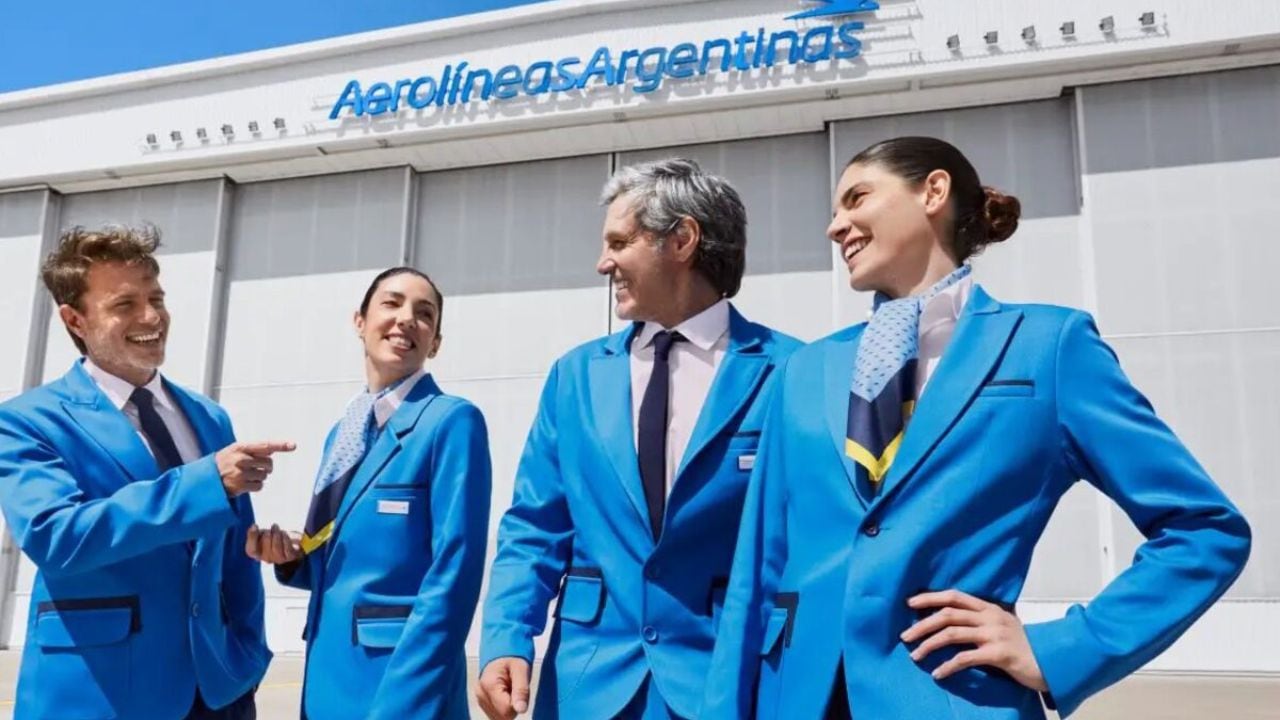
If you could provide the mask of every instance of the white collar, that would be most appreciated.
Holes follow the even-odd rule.
[[[687,341],[704,351],[709,351],[728,330],[730,317],[728,299],[721,299],[710,307],[678,324],[673,330],[680,333]],[[648,347],[656,334],[665,329],[657,322],[645,322],[634,341],[641,348]]]
[[[129,401],[136,387],[130,382],[108,372],[97,366],[89,357],[85,356],[82,362],[85,370],[117,409],[122,410]],[[167,410],[176,412],[177,409],[165,388],[160,372],[156,371],[144,387],[153,395],[156,401]]]
[[[420,368],[405,379],[390,392],[377,399],[374,404],[375,421],[378,428],[382,428],[404,402],[413,388],[426,374],[424,368]]]
[[[926,301],[921,311],[919,323],[919,332],[922,336],[941,324],[953,324],[957,322],[972,291],[973,277],[970,273]]]
[[[919,334],[925,334],[941,324],[957,322],[972,292],[974,280],[971,273],[940,292],[925,302],[921,310],[919,322]],[[874,308],[867,310],[868,322],[874,314]]]

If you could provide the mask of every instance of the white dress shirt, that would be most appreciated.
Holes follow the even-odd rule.
[[[186,417],[164,387],[161,374],[157,371],[144,387],[154,395],[154,407],[171,435],[180,457],[184,463],[189,463],[203,456],[196,436]],[[154,458],[156,454],[143,431],[138,411],[130,398],[135,389],[133,384],[96,366],[89,358],[84,357],[84,368],[114,406],[126,416]]]
[[[727,350],[729,323],[729,302],[724,299],[671,329],[680,333],[686,341],[674,343],[669,356],[670,377],[666,450],[666,487],[669,494],[674,476],[683,457],[717,371]],[[654,361],[653,337],[665,328],[656,323],[646,322],[633,340],[630,348],[633,436],[638,448],[638,424],[640,407],[652,372]]]
[[[381,429],[403,403],[414,387],[426,374],[424,369],[419,368],[402,382],[394,390],[375,400],[373,409],[377,428]]]
[[[972,275],[967,275],[926,302],[921,312],[918,329],[918,361],[915,382],[915,398],[921,398],[926,385],[936,370],[937,366],[950,342],[960,315],[971,294],[973,282]]]

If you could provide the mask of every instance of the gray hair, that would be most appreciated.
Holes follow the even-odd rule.
[[[703,275],[723,297],[733,297],[738,292],[745,269],[746,229],[746,212],[738,192],[723,178],[704,172],[696,162],[683,158],[668,159],[620,168],[604,186],[600,201],[605,207],[624,195],[631,201],[637,222],[642,229],[656,236],[660,243],[686,216],[696,222],[702,232],[692,267]]]

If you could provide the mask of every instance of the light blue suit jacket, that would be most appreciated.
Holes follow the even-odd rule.
[[[305,633],[307,653],[302,712],[308,720],[394,719],[421,718],[460,720],[467,719],[467,675],[464,645],[479,596],[487,539],[491,484],[491,469],[487,430],[480,411],[464,399],[443,394],[431,375],[424,375],[387,422],[355,474],[341,502],[330,541],[292,570],[277,567],[277,577],[291,586],[311,591]],[[325,445],[326,454],[335,434],[331,431]]]
[[[1056,307],[1000,304],[976,286],[950,342],[916,409],[898,454],[877,498],[865,504],[856,492],[854,464],[843,454],[850,383],[861,324],[795,352],[774,395],[745,509],[731,584],[707,688],[703,719],[820,718],[842,655],[852,714],[861,720],[920,718],[1026,719],[1043,717],[1039,695],[992,669],[973,667],[938,683],[929,673],[957,650],[937,651],[917,665],[898,636],[919,618],[905,602],[920,591],[955,588],[1012,609],[1023,586],[1033,549],[1060,497],[1080,477],[1114,499],[1147,538],[1130,566],[1086,606],[1073,606],[1063,619],[1027,626],[1031,646],[1060,714],[1071,714],[1083,700],[1157,656],[1224,592],[1241,570],[1249,552],[1250,530],[1242,517],[1130,383],[1086,313]]]
[[[680,715],[692,717],[701,701],[703,672],[709,662],[750,467],[758,443],[770,374],[785,355],[799,345],[795,340],[748,321],[731,309],[728,347],[671,487],[661,539],[656,545],[650,528],[634,442],[629,344],[640,325],[579,347],[558,360],[550,372],[517,474],[513,504],[503,517],[484,611],[481,664],[509,655],[533,661],[533,638],[544,630],[549,602],[559,594],[557,617],[541,676],[536,713],[539,718],[609,718],[624,708],[649,672],[666,703]]]
[[[205,457],[162,474],[136,430],[77,362],[65,376],[0,405],[0,505],[17,544],[37,567],[18,685],[16,715],[19,720],[78,717],[161,720],[186,716],[198,687],[207,705],[219,708],[256,687],[270,659],[263,630],[263,590],[259,566],[244,553],[245,534],[254,517],[248,496],[227,500],[212,454],[235,440],[229,419],[216,403],[165,381],[165,387],[185,415]]]

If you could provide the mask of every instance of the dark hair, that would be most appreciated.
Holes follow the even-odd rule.
[[[981,184],[977,171],[961,151],[946,141],[930,137],[899,137],[876,143],[858,153],[847,165],[879,165],[914,185],[920,184],[935,170],[945,170],[951,178],[951,201],[954,214],[952,249],[958,260],[962,262],[981,251],[988,244],[1004,241],[1016,231],[1022,206],[1017,198]]]
[[[724,178],[705,172],[692,159],[672,158],[620,168],[605,185],[601,197],[601,205],[607,205],[625,195],[631,203],[639,226],[656,236],[661,243],[686,216],[698,224],[702,234],[692,266],[705,277],[722,297],[734,297],[740,288],[746,261],[746,212],[738,193]]]
[[[142,266],[155,275],[159,275],[159,264],[154,255],[160,245],[160,232],[154,225],[144,224],[138,227],[108,225],[98,230],[88,230],[81,226],[74,226],[63,233],[57,246],[45,259],[41,268],[41,276],[44,284],[58,305],[68,305],[82,311],[81,299],[87,289],[89,269],[96,263],[112,262]],[[87,354],[87,347],[79,337],[68,328],[68,333],[81,354]]]
[[[434,293],[437,306],[436,338],[440,337],[441,333],[443,317],[443,296],[437,285],[427,274],[414,268],[406,266],[397,266],[382,271],[374,278],[365,293],[359,308],[360,317],[365,317],[370,303],[374,294],[383,281],[398,275],[409,274],[420,278],[428,283]]]

